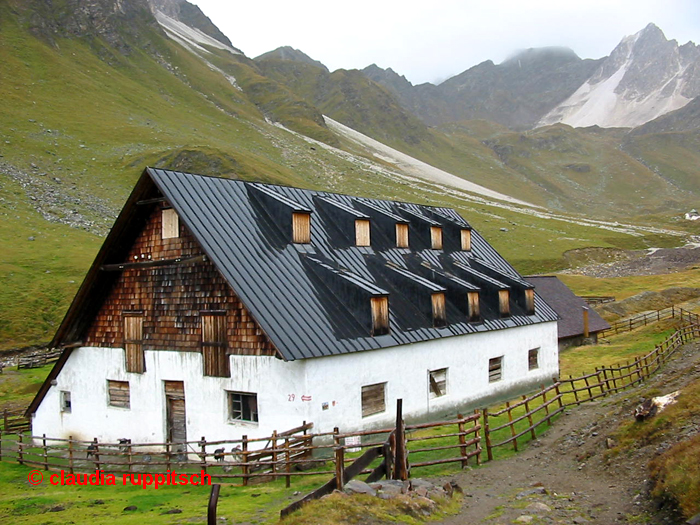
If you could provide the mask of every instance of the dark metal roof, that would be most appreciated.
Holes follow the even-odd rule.
[[[369,211],[355,206],[356,199],[348,196],[288,187],[256,184],[270,192],[280,195],[298,207],[312,211],[311,244],[295,244],[284,238],[286,225],[275,224],[279,215],[255,205],[250,199],[248,182],[202,176],[149,168],[146,173],[155,183],[285,359],[292,360],[339,354],[399,345],[443,337],[557,320],[556,314],[541,299],[536,302],[536,315],[528,316],[516,310],[508,319],[500,319],[497,315],[485,316],[481,324],[468,323],[457,307],[447,306],[448,327],[434,328],[415,307],[411,294],[400,286],[389,286],[390,334],[374,337],[370,336],[371,326],[364,325],[370,301],[364,302],[362,292],[376,286],[374,293],[385,293],[386,272],[379,271],[379,267],[387,268],[388,260],[399,271],[423,282],[426,277],[413,274],[409,269],[409,262],[425,260],[437,268],[444,268],[442,260],[457,260],[468,267],[473,259],[482,260],[490,267],[514,279],[522,279],[477,233],[473,232],[472,252],[447,253],[441,250],[416,250],[393,248],[376,251],[373,247],[337,246],[331,241],[338,222],[317,206],[317,198],[363,215]],[[414,219],[433,224],[439,217],[465,227],[469,226],[454,210],[362,198],[369,206],[385,212],[387,216],[403,216],[413,225]],[[358,280],[358,293],[349,298],[347,287],[334,281],[320,278],[304,258],[319,262],[339,273],[347,272],[344,281]],[[385,233],[392,242],[378,245],[395,245],[394,230]],[[458,275],[462,279],[478,286],[465,275]],[[443,290],[442,286],[432,283],[435,290]]]
[[[527,280],[535,286],[536,293],[542,297],[559,315],[561,319],[558,321],[559,339],[583,335],[583,308],[587,308],[589,312],[589,333],[595,333],[610,328],[609,324],[594,310],[588,306],[585,300],[577,296],[556,276],[528,276]]]
[[[146,216],[148,205],[137,206],[137,200],[164,196],[285,360],[294,360],[383,348],[456,335],[495,330],[557,320],[557,315],[543,300],[536,296],[536,314],[528,316],[512,298],[511,317],[500,318],[497,309],[490,306],[493,289],[523,282],[520,276],[476,231],[472,231],[472,250],[468,252],[447,248],[459,246],[459,228],[471,228],[454,210],[357,197],[148,168],[124,207],[52,343],[55,347],[79,341],[89,325],[91,316],[113,281],[98,268],[103,264],[122,262],[136,233],[132,231]],[[411,249],[396,248],[395,222],[408,222],[410,232],[434,223],[445,227],[445,250],[426,249],[418,235],[409,235]],[[359,247],[338,241],[344,217],[369,217],[372,225],[372,247]],[[389,294],[390,333],[371,337],[370,296]],[[435,329],[424,308],[424,294],[449,289],[446,306],[447,326]],[[455,304],[455,293],[479,289],[482,299],[482,322],[468,323],[462,305]],[[291,211],[311,212],[311,244],[296,244],[291,242]],[[492,275],[502,275],[502,280],[482,273],[485,266]],[[479,270],[473,268],[475,260],[484,264]],[[354,239],[354,231],[344,237]]]

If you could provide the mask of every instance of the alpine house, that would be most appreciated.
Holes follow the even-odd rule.
[[[34,435],[115,441],[152,442],[195,440],[204,435],[218,439],[262,436],[309,421],[320,433],[338,427],[349,430],[387,425],[394,417],[393,401],[402,397],[405,417],[415,419],[434,417],[536,386],[558,374],[557,315],[520,276],[455,210],[146,168],[122,210],[51,343],[64,351],[29,408]]]

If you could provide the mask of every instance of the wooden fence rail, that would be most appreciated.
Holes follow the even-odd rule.
[[[652,323],[667,319],[678,318],[682,323],[695,324],[700,323],[700,316],[676,306],[662,309],[637,315],[627,319],[617,321],[611,324],[610,328],[602,331],[597,334],[603,338],[631,331],[642,326],[646,326]]]

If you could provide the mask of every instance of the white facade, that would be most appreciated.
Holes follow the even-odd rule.
[[[286,362],[273,357],[257,356],[230,356],[231,378],[207,377],[203,375],[202,354],[195,352],[145,351],[146,373],[126,373],[123,349],[84,347],[74,350],[34,414],[32,434],[88,440],[96,437],[101,441],[115,442],[121,438],[129,438],[135,443],[166,442],[166,418],[164,381],[184,381],[188,441],[197,441],[204,435],[208,441],[270,436],[273,430],[282,431],[301,425],[303,421],[314,422],[314,432],[327,432],[337,426],[343,431],[391,425],[395,417],[395,399],[403,398],[404,417],[410,419],[437,417],[469,405],[478,407],[478,401],[532,388],[558,375],[557,322],[548,322],[503,330],[448,337],[407,345],[350,354]],[[227,391],[257,394],[258,423],[230,420]],[[362,418],[361,394],[362,386],[385,383],[386,411]],[[130,408],[121,408],[108,405],[107,380],[129,382]],[[430,395],[429,372],[446,368],[446,394],[438,398]],[[502,379],[489,383],[489,360],[502,356]],[[530,369],[529,350],[537,349],[537,368]],[[62,392],[69,392],[70,412],[63,410]]]

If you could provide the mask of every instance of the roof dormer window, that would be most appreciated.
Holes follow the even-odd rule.
[[[438,226],[431,226],[430,230],[431,244],[431,248],[434,249],[439,250],[443,249],[443,235],[442,228]]]
[[[389,333],[389,315],[388,296],[382,296],[380,297],[371,297],[370,299],[372,320],[372,331],[371,335],[374,336],[384,335]]]
[[[480,296],[478,291],[471,291],[467,293],[468,301],[468,318],[469,322],[478,322],[481,320],[480,311]]]
[[[304,212],[294,212],[292,215],[292,243],[307,244],[311,242],[310,235],[311,237],[311,214]]]
[[[472,243],[471,234],[471,230],[467,229],[461,229],[461,249],[464,251],[471,251],[471,241]]]
[[[508,289],[502,289],[498,291],[499,307],[499,312],[501,317],[510,317],[510,293]]]
[[[370,237],[370,219],[355,219],[355,228],[356,246],[371,246]]]
[[[535,315],[535,292],[533,288],[524,290],[525,296],[526,315]]]
[[[433,326],[436,328],[440,328],[446,326],[447,323],[446,318],[446,307],[445,292],[436,292],[431,295],[432,308],[433,320]]]
[[[396,223],[396,246],[399,248],[409,248],[409,225],[406,223]]]

